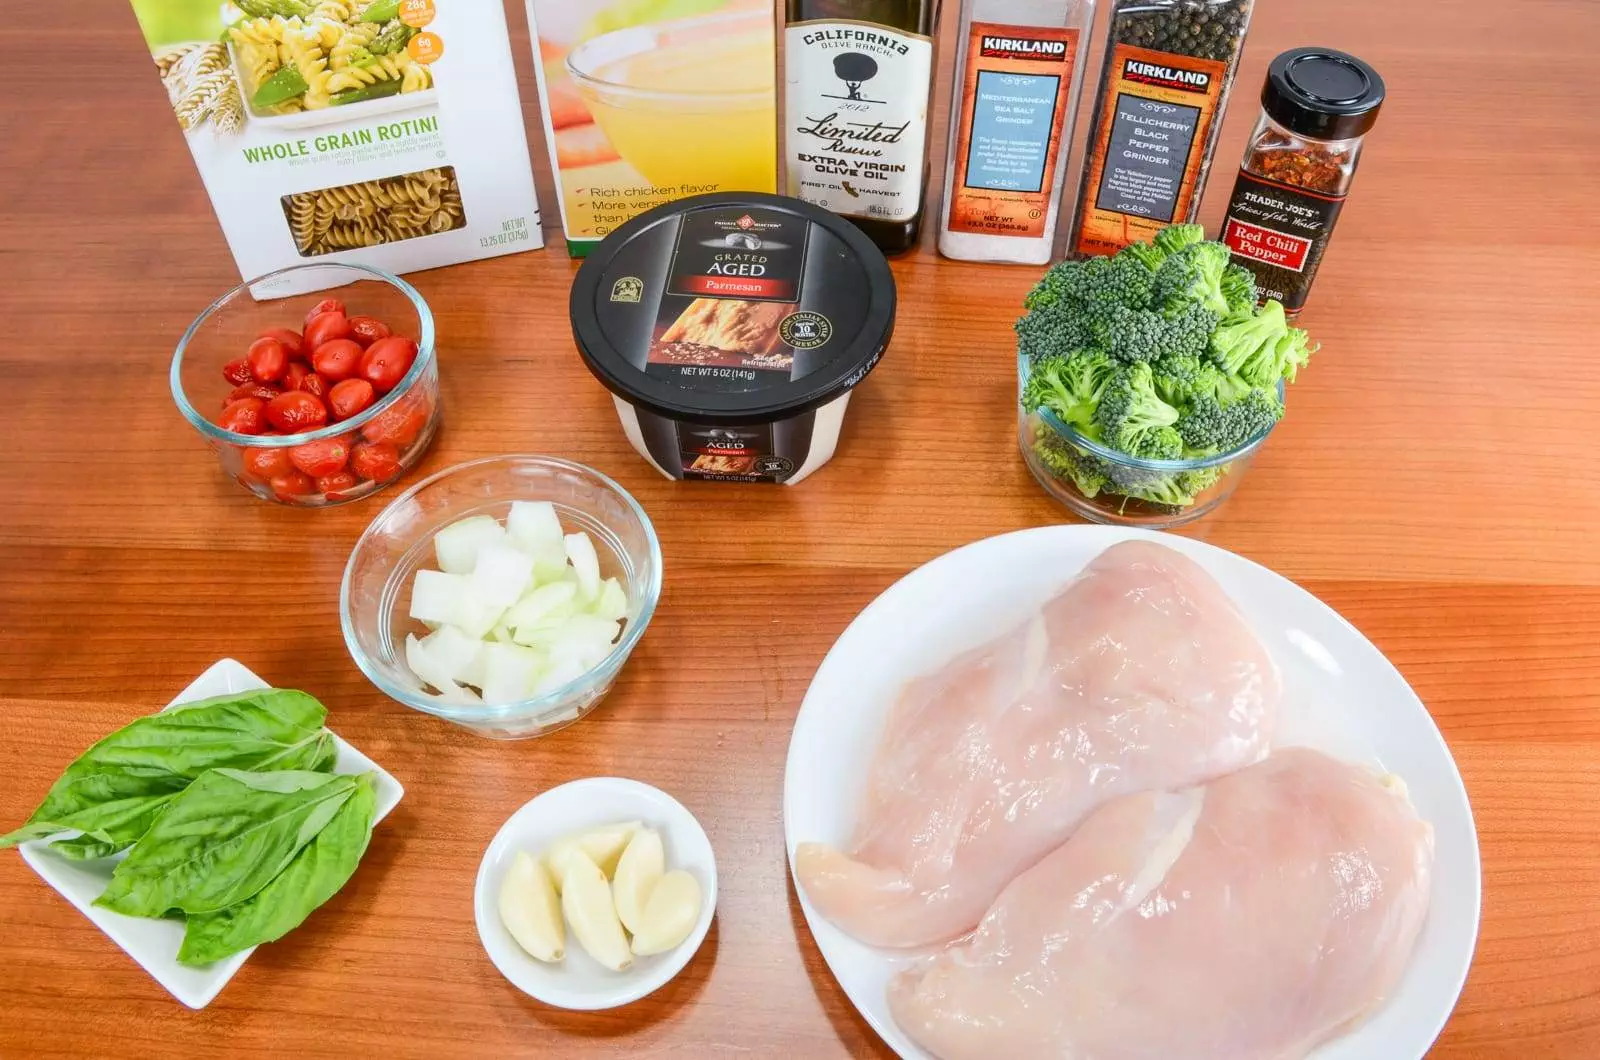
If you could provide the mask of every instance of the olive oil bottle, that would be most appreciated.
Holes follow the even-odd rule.
[[[903,252],[916,245],[923,220],[927,180],[927,133],[939,0],[786,0],[784,60],[787,81],[783,149],[788,194],[828,209],[855,222],[885,253]]]

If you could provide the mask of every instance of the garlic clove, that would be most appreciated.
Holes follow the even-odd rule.
[[[664,849],[660,834],[652,829],[641,829],[633,835],[618,861],[612,884],[615,907],[622,924],[631,932],[637,932],[644,917],[644,911],[651,892],[666,871]]]
[[[576,939],[588,954],[603,966],[614,971],[624,971],[632,965],[633,957],[616,912],[610,886],[604,874],[591,858],[579,848],[565,859],[565,872],[561,888],[561,907]]]
[[[546,853],[545,860],[559,892],[566,873],[568,859],[574,851],[583,851],[608,879],[614,872],[619,859],[632,837],[642,825],[637,820],[592,828],[565,836],[555,842]]]
[[[565,931],[558,900],[552,880],[544,865],[524,851],[518,851],[512,862],[498,895],[498,909],[502,922],[518,945],[531,956],[543,962],[554,963],[564,960]]]
[[[695,877],[683,870],[674,870],[663,875],[652,889],[632,941],[634,955],[647,956],[668,951],[682,943],[691,933],[699,919],[702,903],[701,887]]]

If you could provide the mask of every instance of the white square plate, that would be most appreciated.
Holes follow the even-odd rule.
[[[23,843],[18,847],[23,858],[49,885],[59,892],[182,1003],[197,1010],[209,1004],[253,952],[254,947],[203,967],[182,966],[176,958],[184,933],[184,924],[175,920],[128,917],[92,905],[109,884],[114,867],[124,855],[93,861],[71,861],[49,852],[56,837]],[[267,688],[267,683],[234,659],[224,659],[214,664],[164,708],[218,695]],[[375,825],[399,803],[405,791],[398,780],[334,733],[337,754],[334,772],[345,774],[373,771],[377,776]]]

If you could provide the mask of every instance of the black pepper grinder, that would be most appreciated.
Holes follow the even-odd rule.
[[[1352,181],[1366,133],[1373,127],[1385,97],[1385,84],[1372,66],[1353,56],[1329,48],[1305,47],[1282,53],[1271,64],[1262,95],[1262,112],[1249,141],[1221,233],[1235,260],[1255,273],[1262,300],[1277,299],[1291,318],[1301,312]]]

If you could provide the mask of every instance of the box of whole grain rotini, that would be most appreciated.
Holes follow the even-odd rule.
[[[299,262],[357,261],[400,273],[540,247],[542,234],[504,11],[494,0],[131,0],[154,61],[242,274],[247,279]],[[284,284],[270,294],[292,293]]]

